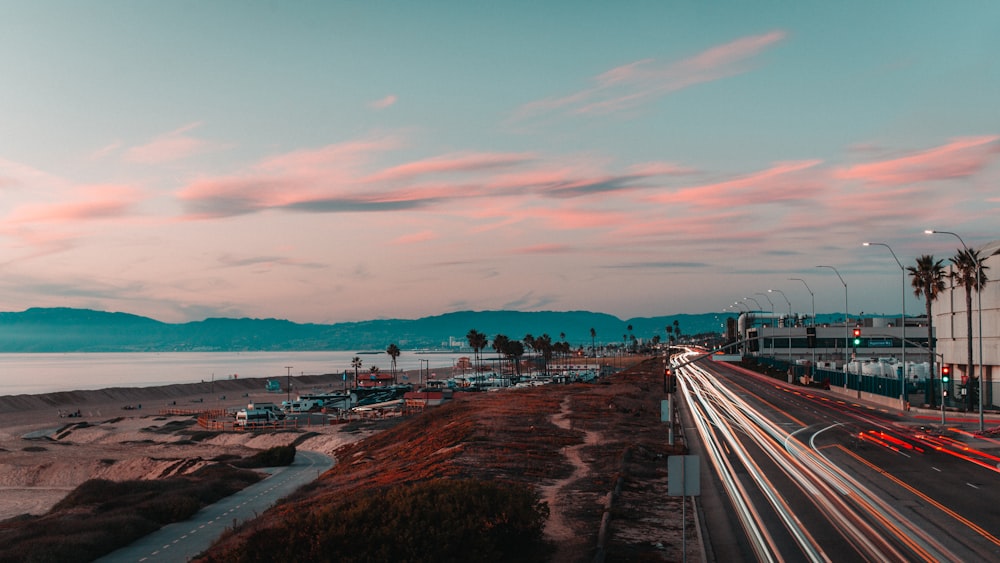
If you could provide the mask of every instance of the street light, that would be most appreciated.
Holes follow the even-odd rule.
[[[775,326],[774,318],[775,316],[773,303],[765,293],[757,292],[756,291],[755,295],[760,295],[765,297],[768,302],[770,307],[770,311],[772,328],[772,334],[775,334]],[[772,336],[771,343],[771,355],[774,356],[774,339]]]
[[[769,289],[768,292],[776,292],[780,294],[784,299],[788,305],[789,314],[785,324],[788,331],[788,346],[789,364],[792,360],[791,343],[792,336],[791,331],[791,326],[788,324],[791,322],[792,314],[792,307],[790,302],[785,294],[781,290],[777,289]]]
[[[796,280],[803,283],[811,297],[812,309],[812,325],[814,332],[814,338],[816,337],[815,332],[815,319],[816,315],[815,310],[815,297],[813,292],[804,279],[798,278],[789,278],[790,282]],[[815,341],[812,350],[812,364],[810,374],[812,376],[815,369],[816,360]]]
[[[290,388],[291,390],[290,381],[290,372],[291,366],[285,366],[287,371],[286,376],[286,400],[289,405],[291,404],[290,397]]]
[[[848,370],[844,373],[849,373],[849,367],[848,369],[849,359],[850,341],[849,312],[847,285],[835,267],[826,265],[818,265],[817,268],[827,268],[833,270],[844,286],[845,294],[845,369]],[[845,388],[847,383],[846,376],[845,378]],[[860,392],[860,384],[859,386],[859,394]]]
[[[982,308],[981,299],[982,289],[981,259],[976,256],[976,282],[978,309],[979,347],[978,397],[979,419],[979,428],[980,432],[984,432],[983,391],[983,379],[982,375],[984,362],[982,345]],[[966,253],[972,259],[972,254],[969,248],[961,237],[954,232],[933,230],[924,230],[925,234],[946,234],[951,235],[958,239],[962,245]],[[969,337],[971,340],[972,336],[970,333]],[[969,377],[973,376],[970,372]],[[932,334],[929,338],[933,338]]]
[[[901,335],[902,357],[902,372],[900,376],[900,395],[901,409],[905,410],[906,406],[905,395],[906,359],[906,314],[905,310],[906,292],[906,271],[890,246],[886,243],[872,242],[864,242],[862,246],[882,246],[888,249],[894,259],[901,270],[902,274],[902,314],[901,323],[902,331]]]

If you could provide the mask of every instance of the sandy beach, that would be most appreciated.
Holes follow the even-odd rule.
[[[0,397],[0,520],[26,513],[37,514],[45,512],[75,487],[91,478],[118,480],[156,478],[193,471],[216,457],[226,455],[249,455],[256,450],[289,444],[304,432],[252,433],[235,432],[215,434],[206,438],[192,439],[199,428],[193,415],[165,415],[168,409],[195,412],[211,409],[241,408],[254,401],[280,403],[288,394],[265,391],[265,379],[248,378],[153,387],[121,388]],[[341,433],[342,426],[312,426],[306,429],[312,436],[296,447],[329,454],[342,445],[365,437],[366,433]],[[294,392],[341,390],[344,383],[338,375],[291,377]]]

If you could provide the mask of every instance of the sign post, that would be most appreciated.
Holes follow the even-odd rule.
[[[694,455],[668,456],[668,496],[682,496],[682,560],[686,562],[686,496],[700,496],[699,456]]]

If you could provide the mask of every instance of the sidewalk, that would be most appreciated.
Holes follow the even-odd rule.
[[[908,411],[901,408],[898,399],[871,395],[867,393],[861,393],[862,397],[858,399],[858,391],[841,387],[831,386],[829,390],[809,388],[813,391],[837,397],[842,400],[862,405],[875,410],[892,413],[907,419],[914,423],[929,425],[942,426],[942,412],[940,407],[934,408],[917,407],[910,404]],[[979,432],[979,413],[956,410],[946,408],[944,412],[944,426],[957,427],[974,434]],[[984,423],[984,431],[988,433],[995,432],[995,438],[1000,439],[1000,411],[994,410],[986,410],[983,417]]]

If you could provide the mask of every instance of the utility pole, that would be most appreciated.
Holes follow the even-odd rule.
[[[292,366],[285,366],[286,370],[286,402],[290,405],[290,392],[291,388],[290,379],[290,371],[292,368]]]

